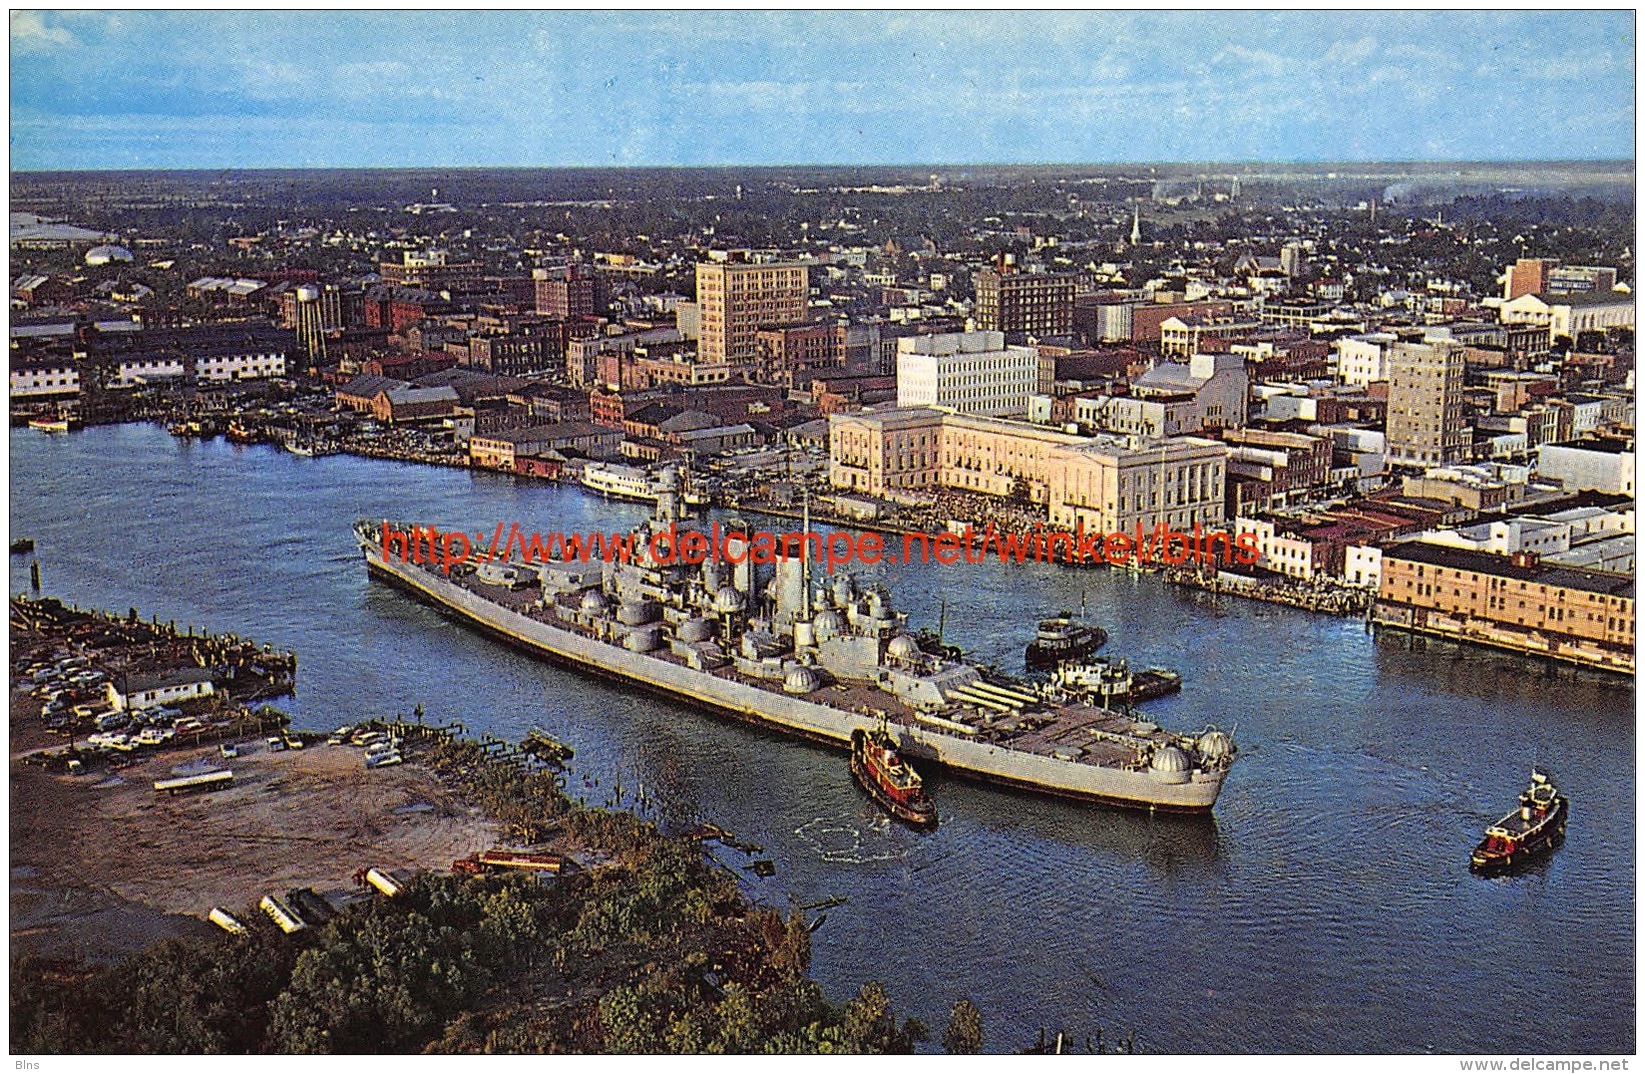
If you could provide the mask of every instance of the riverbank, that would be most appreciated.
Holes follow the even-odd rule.
[[[240,742],[238,758],[225,761],[214,748],[167,750],[115,771],[102,770],[75,777],[11,761],[11,938],[15,950],[100,960],[132,952],[168,935],[211,934],[203,919],[212,906],[239,908],[254,904],[264,895],[308,886],[322,892],[346,887],[354,870],[367,866],[421,870],[449,868],[452,860],[494,843],[500,826],[443,784],[431,770],[415,764],[367,770],[358,751],[338,746],[274,751],[261,742]],[[154,793],[152,781],[221,767],[234,771],[234,786],[219,792],[172,798]],[[109,909],[120,908],[113,926]]]
[[[644,512],[556,485],[348,457],[314,460],[209,441],[183,445],[152,426],[117,426],[60,436],[14,431],[12,524],[44,549],[47,581],[61,597],[230,630],[301,651],[302,683],[285,707],[297,727],[324,732],[362,714],[426,710],[515,743],[535,724],[576,747],[568,792],[604,804],[616,786],[646,788],[647,814],[672,831],[711,821],[764,848],[777,875],[748,886],[779,907],[849,897],[815,934],[814,975],[830,997],[852,996],[870,971],[911,1012],[940,1027],[957,988],[973,996],[1003,1048],[1032,1042],[1040,1027],[1136,1026],[1150,1050],[1216,1051],[1232,1039],[1275,1051],[1385,1051],[1391,1039],[1429,1050],[1632,1049],[1633,1002],[1587,1004],[1578,1019],[1528,1026],[1483,1022],[1470,1015],[1509,990],[1540,1009],[1555,1009],[1573,990],[1626,998],[1634,993],[1634,703],[1631,685],[1588,674],[1547,675],[1539,663],[1481,648],[1369,635],[1356,621],[1180,590],[1123,570],[1069,571],[1036,564],[863,571],[863,581],[885,581],[913,626],[946,623],[945,638],[985,662],[1017,666],[1035,616],[1084,604],[1134,666],[1166,665],[1184,673],[1183,692],[1157,702],[1160,723],[1183,728],[1237,720],[1246,751],[1210,825],[1188,825],[992,791],[938,775],[930,783],[946,823],[929,836],[884,827],[837,755],[582,678],[497,645],[367,579],[349,529],[361,517],[514,519],[573,532],[623,529]],[[1539,760],[1582,795],[1567,844],[1532,876],[1488,883],[1468,877],[1466,856]],[[1327,845],[1361,847],[1351,884]],[[1397,1001],[1368,1003],[1365,982],[1382,982]],[[28,590],[28,562],[13,558],[13,592]],[[1306,1000],[1275,1003],[1286,981]],[[1185,966],[1203,988],[1180,988]],[[1309,940],[1288,943],[1276,922]],[[1367,831],[1366,814],[1390,818]]]
[[[1321,614],[1360,618],[1366,615],[1374,598],[1373,591],[1353,588],[1324,578],[1307,582],[1289,579],[1263,580],[1220,571],[1213,574],[1203,573],[1193,568],[1167,566],[1160,572],[1170,584],[1218,595],[1230,595],[1263,602],[1283,605]]]
[[[1292,607],[1322,614],[1350,617],[1364,617],[1374,597],[1370,591],[1354,589],[1328,579],[1305,582],[1289,579],[1266,580],[1221,571],[1209,575],[1193,567],[1134,563],[1118,568],[1105,563],[1057,562],[1059,566],[1088,569],[1120,569],[1141,574],[1158,575],[1171,584],[1202,591]],[[862,520],[814,508],[809,515],[814,524],[902,537],[917,535],[936,537],[951,531],[947,525],[931,528],[873,520]],[[785,519],[803,519],[805,511],[757,502],[739,501],[734,505],[723,505],[726,510]],[[998,531],[1002,533],[1032,533],[1031,529]]]
[[[529,761],[503,742],[459,740],[450,728],[372,721],[404,737],[407,754],[427,761],[367,770],[347,745],[250,752],[234,760],[235,784],[206,798],[151,799],[147,779],[211,765],[212,754],[157,756],[99,783],[13,771],[12,1041],[26,1052],[510,1053],[581,1052],[911,1052],[930,1031],[890,1012],[885,990],[870,982],[848,1003],[832,1005],[808,976],[811,932],[823,922],[758,906],[700,845],[706,837],[735,845],[720,829],[672,838],[630,813],[583,807],[564,797],[557,767]],[[249,908],[258,897],[290,888],[318,890],[335,912],[323,926],[283,934]],[[552,865],[544,871],[491,870],[475,852],[508,837],[533,842],[528,861]],[[370,865],[399,879],[376,893],[330,890],[341,872]],[[188,913],[209,903],[240,913],[250,932],[229,938]],[[152,1020],[154,1003],[198,1012],[188,1021]],[[378,979],[384,961],[395,968],[391,989]]]

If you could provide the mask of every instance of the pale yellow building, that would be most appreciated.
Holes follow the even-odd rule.
[[[833,487],[882,497],[890,490],[935,488],[938,480],[938,454],[944,413],[932,408],[895,408],[829,416],[830,462],[830,482]]]
[[[1421,344],[1400,342],[1391,346],[1388,353],[1389,388],[1386,432],[1388,460],[1399,465],[1445,466],[1463,460],[1467,450],[1463,396],[1465,367],[1464,346],[1437,338]]]
[[[809,291],[808,269],[802,264],[781,262],[711,261],[697,264],[697,301],[699,324],[699,361],[711,364],[750,362],[758,356],[757,334],[762,328],[801,324],[807,319]]]
[[[1033,503],[1048,502],[1052,468],[1051,459],[1055,449],[1082,443],[1086,438],[1053,428],[1020,421],[959,414],[943,414],[938,483],[943,487],[998,496],[1012,495],[1021,481]]]
[[[1153,438],[1098,436],[1078,445],[1063,446],[1047,456],[1050,522],[1070,530],[1083,523],[1086,532],[1132,532],[1139,526],[1148,533],[1161,523],[1178,532],[1190,533],[1196,523],[1208,528],[1220,526],[1225,518],[1226,445],[1220,441],[1196,437]]]
[[[1158,439],[1101,435],[1086,437],[1020,421],[958,414],[935,407],[875,409],[830,416],[830,483],[836,488],[880,497],[906,490],[953,489],[1004,497],[1022,489],[1033,502],[1048,504],[1050,521],[1071,527],[1082,521],[1087,528],[1132,529],[1139,523],[1150,530],[1159,522],[1190,531],[1194,523],[1215,524],[1223,520],[1226,446],[1219,441],[1190,437]]]

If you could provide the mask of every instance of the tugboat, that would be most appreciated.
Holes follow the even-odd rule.
[[[1095,657],[1086,662],[1065,662],[1051,673],[1051,684],[1072,695],[1093,699],[1106,708],[1122,708],[1158,698],[1182,690],[1182,677],[1180,673],[1161,667],[1148,667],[1133,671],[1125,658]]]
[[[1529,788],[1520,795],[1519,807],[1488,828],[1484,839],[1472,852],[1470,866],[1473,871],[1483,874],[1501,873],[1548,855],[1563,842],[1569,813],[1569,803],[1545,774],[1533,768]]]
[[[1053,668],[1066,661],[1080,661],[1086,659],[1106,642],[1108,636],[1101,628],[1084,624],[1066,611],[1057,616],[1040,621],[1035,639],[1026,647],[1025,658],[1028,669],[1040,670]]]
[[[900,756],[890,735],[883,728],[870,731],[859,728],[853,730],[851,738],[851,771],[858,781],[880,805],[893,816],[915,827],[933,827],[938,821],[936,808],[924,791],[922,779]]]

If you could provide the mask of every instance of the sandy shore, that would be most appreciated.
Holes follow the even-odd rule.
[[[426,769],[414,764],[368,770],[358,749],[317,744],[300,751],[270,751],[260,743],[245,746],[239,759],[223,761],[213,748],[167,751],[112,774],[55,775],[11,761],[11,932],[14,950],[104,958],[135,950],[167,935],[214,930],[202,920],[214,904],[238,911],[268,894],[306,886],[322,892],[349,887],[354,870],[368,865],[417,871],[449,868],[452,860],[495,843],[499,828],[476,808],[457,801]],[[151,782],[208,767],[229,767],[236,776],[232,789],[172,798],[154,793]]]

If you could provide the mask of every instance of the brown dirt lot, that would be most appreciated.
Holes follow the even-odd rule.
[[[299,751],[270,751],[258,743],[243,746],[239,759],[220,760],[214,747],[166,751],[125,769],[71,777],[11,763],[11,925],[14,950],[111,958],[168,935],[213,930],[201,920],[213,905],[238,911],[268,894],[306,886],[322,892],[348,887],[354,870],[368,865],[417,871],[448,868],[452,860],[497,842],[497,825],[475,808],[457,800],[416,763],[368,771],[359,749],[315,744]],[[224,791],[175,797],[155,794],[151,783],[190,763],[233,769],[236,784]]]

